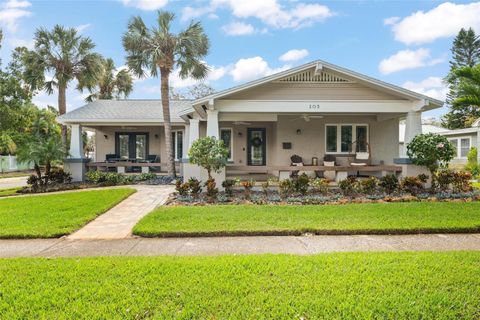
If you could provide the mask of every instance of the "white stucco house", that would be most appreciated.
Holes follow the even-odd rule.
[[[441,107],[443,102],[326,62],[318,60],[282,72],[227,89],[194,101],[171,101],[174,148],[179,172],[186,178],[194,176],[204,180],[205,172],[188,162],[187,155],[189,146],[199,137],[212,136],[224,140],[230,151],[230,161],[225,170],[216,177],[220,181],[230,176],[247,175],[270,175],[285,176],[299,168],[292,163],[291,155],[300,155],[305,171],[319,175],[326,172],[338,179],[343,178],[350,173],[384,174],[390,172],[406,175],[416,174],[419,168],[414,167],[399,150],[399,119],[405,119],[404,142],[408,143],[414,136],[422,131],[421,118],[422,112]],[[152,166],[163,170],[166,157],[165,150],[163,120],[160,100],[101,100],[88,104],[59,117],[58,121],[71,127],[72,133],[70,157],[66,162],[66,168],[72,172],[76,180],[82,179],[86,168],[107,168],[121,172],[134,169],[146,171]],[[96,132],[95,163],[83,158],[81,139],[82,127]]]
[[[474,122],[470,128],[451,130],[432,125],[424,124],[422,126],[422,133],[435,133],[446,136],[449,141],[453,144],[456,150],[455,157],[450,163],[454,165],[465,165],[467,162],[467,156],[471,148],[475,147],[480,151],[480,118]],[[399,130],[399,153],[401,154],[405,152],[405,125],[400,123]],[[478,158],[478,162],[480,162],[480,154],[477,154]]]

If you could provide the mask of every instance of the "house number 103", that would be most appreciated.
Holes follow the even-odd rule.
[[[309,107],[309,109],[320,109],[320,105],[318,104],[310,104]]]

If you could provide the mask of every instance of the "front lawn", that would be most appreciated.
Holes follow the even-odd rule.
[[[96,217],[124,199],[134,192],[134,189],[122,188],[118,189],[107,189],[103,190],[71,192],[58,194],[20,197],[0,199],[0,238],[46,238],[57,237],[68,234],[78,229]]]
[[[303,206],[285,205],[229,205],[160,207],[142,219],[134,228],[134,234],[144,236],[190,236],[291,234],[295,235],[307,232],[321,234],[390,233],[445,232],[464,232],[480,230],[480,202],[412,202],[408,203],[388,203],[329,205],[307,205]]]
[[[18,188],[14,188],[0,189],[0,197],[2,197],[15,195],[19,194],[16,192],[22,189],[22,187],[16,187]]]
[[[0,313],[4,319],[142,319],[146,318],[165,319],[478,319],[480,307],[480,252],[460,252],[442,253],[420,252],[416,253],[340,253],[311,256],[268,255],[258,256],[186,257],[123,257],[44,259],[0,259]]]

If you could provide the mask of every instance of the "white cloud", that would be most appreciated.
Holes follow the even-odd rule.
[[[19,38],[9,38],[8,41],[9,45],[13,48],[20,47],[25,47],[29,49],[33,49],[35,41],[32,39],[27,40]]]
[[[420,44],[433,42],[437,39],[456,35],[462,27],[466,28],[471,27],[478,32],[480,31],[480,2],[476,2],[468,4],[456,4],[447,2],[441,4],[429,11],[418,11],[402,19],[389,18],[385,20],[391,22],[393,32],[396,40],[408,44]]]
[[[222,29],[226,34],[232,36],[236,36],[249,35],[257,33],[265,33],[269,30],[265,29],[259,30],[254,27],[253,25],[241,22],[233,22],[231,23],[223,26]]]
[[[436,99],[444,101],[446,97],[448,90],[447,86],[443,82],[442,78],[438,77],[429,77],[419,82],[408,81],[403,84],[402,87],[428,96]]]
[[[402,50],[393,55],[388,58],[382,60],[379,65],[379,69],[382,74],[388,74],[399,71],[409,69],[413,69],[421,67],[434,65],[442,62],[445,60],[442,58],[431,59],[430,50],[424,48],[420,48],[416,50]]]
[[[27,1],[10,0],[0,5],[0,26],[4,26],[8,31],[15,32],[18,26],[18,20],[22,18],[28,17],[33,14],[25,8],[31,7],[31,3]]]
[[[88,24],[83,24],[75,27],[76,31],[79,33],[81,33],[92,26],[90,23],[86,23]]]
[[[296,61],[304,58],[309,55],[309,53],[307,49],[293,49],[286,52],[282,55],[279,58],[280,61]]]
[[[177,69],[172,72],[170,76],[170,86],[177,89],[180,88],[184,88],[192,86],[197,84],[200,82],[210,83],[210,82],[219,80],[227,74],[228,67],[224,67],[220,66],[221,67],[209,66],[209,72],[207,76],[204,80],[197,80],[190,78],[182,79],[179,74],[179,70]]]
[[[206,14],[212,15],[218,8],[226,8],[232,11],[233,15],[238,18],[256,18],[271,27],[280,29],[283,28],[299,28],[309,26],[314,23],[323,21],[328,18],[333,16],[334,14],[327,6],[314,3],[286,2],[281,4],[276,0],[212,0],[208,6],[196,8],[191,7],[187,7],[182,10],[182,20],[188,20],[192,18],[196,18]],[[295,3],[293,5],[286,7],[286,3]]]
[[[236,62],[230,72],[232,76],[234,81],[245,81],[263,77],[288,69],[291,66],[285,65],[279,68],[273,68],[269,67],[268,63],[260,56],[256,56],[256,57],[240,59]]]
[[[399,17],[393,16],[395,17],[392,17],[384,19],[384,25],[393,25],[395,24],[400,20],[402,19]]]
[[[130,6],[135,7],[139,9],[147,11],[151,11],[159,9],[167,5],[168,1],[169,0],[122,0],[123,4],[126,6]]]
[[[222,67],[224,66],[217,67],[213,66],[209,66],[210,68],[210,70],[206,80],[208,81],[206,82],[215,81],[216,81],[220,79],[226,75],[228,71],[228,67]]]

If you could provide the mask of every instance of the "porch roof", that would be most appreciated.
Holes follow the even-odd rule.
[[[56,118],[61,124],[82,123],[114,123],[118,122],[125,123],[129,122],[132,123],[163,123],[163,117],[161,100],[153,99],[137,100],[127,99],[125,100],[98,100],[85,105]],[[192,108],[190,100],[170,100],[171,118],[171,122],[177,122],[184,123],[184,119],[180,118],[180,113]]]

